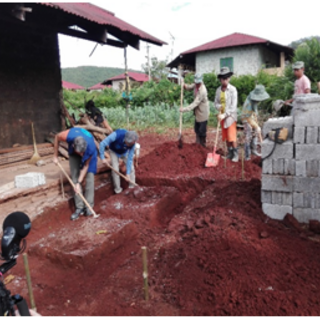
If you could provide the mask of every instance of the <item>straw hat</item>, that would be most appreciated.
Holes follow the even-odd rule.
[[[250,95],[250,99],[256,101],[262,101],[267,99],[271,97],[269,95],[266,91],[264,86],[262,85],[257,85],[253,91],[251,91]]]

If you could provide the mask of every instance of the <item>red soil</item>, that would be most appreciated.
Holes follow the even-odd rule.
[[[242,179],[241,162],[235,164],[229,161],[220,160],[218,168],[203,168],[208,151],[197,145],[184,144],[183,150],[178,149],[177,141],[161,144],[151,137],[143,139],[145,145],[152,144],[157,148],[141,159],[137,175],[137,183],[154,188],[142,188],[143,194],[138,189],[126,190],[122,195],[112,195],[112,186],[107,190],[99,190],[97,198],[102,199],[103,191],[108,199],[95,206],[104,220],[111,216],[126,220],[131,219],[135,222],[139,235],[128,240],[126,244],[102,258],[93,267],[82,270],[55,264],[45,257],[30,256],[29,261],[38,311],[44,315],[155,316],[183,315],[188,316],[219,315],[320,315],[320,276],[319,237],[302,225],[296,225],[294,220],[288,219],[284,222],[274,221],[266,217],[261,210],[260,191],[261,185],[260,181],[261,171],[258,158],[244,163],[244,179]],[[85,217],[72,223],[69,218],[68,204],[60,208],[53,209],[34,222],[32,231],[28,237],[29,244],[35,243],[62,226],[71,233],[82,226]],[[148,246],[150,301],[143,301],[141,246]],[[7,286],[12,292],[27,295],[22,259],[11,271],[18,279]],[[157,219],[158,223],[150,223],[146,217],[149,209],[159,218],[158,204],[164,218]],[[120,202],[124,207],[120,214],[110,208]]]

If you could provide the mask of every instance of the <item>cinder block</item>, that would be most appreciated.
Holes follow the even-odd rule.
[[[306,161],[304,160],[298,160],[300,161],[296,161],[296,172],[295,170],[296,174],[295,175],[299,177],[305,177],[307,176],[306,171]]]
[[[287,213],[292,214],[293,210],[292,206],[285,206],[270,204],[263,204],[262,207],[263,212],[268,216],[273,219],[279,220],[283,220]]]
[[[271,173],[276,174],[283,175],[284,173],[284,159],[274,159],[272,160],[273,166],[273,170],[272,170],[273,172]]]
[[[315,160],[310,160],[306,162],[306,169],[307,177],[319,177],[319,161]]]
[[[315,209],[316,207],[316,194],[314,193],[304,193],[303,209],[304,208],[308,208]]]
[[[301,223],[308,223],[310,219],[311,220],[315,220],[320,221],[320,210],[318,209],[297,208],[294,208],[293,211],[293,216]]]
[[[30,188],[45,184],[46,183],[45,176],[43,173],[33,172],[32,172],[22,175],[15,176],[15,187],[18,188]]]
[[[320,160],[320,144],[298,144],[295,146],[296,148],[295,156],[296,160],[311,160],[309,159],[316,160]]]
[[[295,192],[293,194],[293,207],[296,208],[303,208],[304,204],[304,198],[303,193],[299,193]]]
[[[267,174],[272,174],[273,172],[273,164],[272,166],[273,162],[271,157],[266,159],[262,162],[262,173]]]
[[[314,94],[310,93],[312,94],[303,94],[295,95],[294,98],[294,102],[293,102],[295,110],[300,111],[306,111],[314,109],[320,109],[320,97],[318,94]]]
[[[262,190],[267,191],[273,191],[292,192],[293,190],[293,178],[295,177],[281,175],[283,176],[273,175],[267,175],[263,174],[262,177]]]
[[[319,128],[317,127],[307,127],[306,143],[309,144],[317,144],[318,142],[318,136]]]
[[[282,205],[282,193],[280,192],[274,192],[276,191],[272,192],[272,202],[270,203],[278,205]]]
[[[293,139],[294,143],[303,144],[305,143],[305,135],[306,127],[299,127],[295,126],[294,128],[294,132]]]
[[[296,177],[294,177],[293,180],[293,191],[295,192],[310,193],[319,192],[320,188],[320,178],[297,177]]]
[[[319,103],[314,107],[317,107],[313,109],[311,108],[303,110],[295,110],[294,115],[294,122],[295,126],[300,127],[310,127],[308,126],[314,127],[319,126],[319,122],[318,119],[320,119],[320,103]]]
[[[272,118],[268,120],[268,121],[263,124],[262,133],[263,137],[266,137],[268,133],[274,129],[283,127],[288,128],[288,137],[289,139],[293,138],[293,117],[291,116],[286,116],[288,117]]]
[[[263,203],[267,203],[271,204],[272,202],[272,192],[270,191],[263,191],[262,189],[261,194],[261,202]]]
[[[292,208],[293,204],[293,193],[282,193],[283,197],[282,196],[283,201],[282,199],[282,205],[286,206],[287,205],[291,206]]]
[[[295,175],[295,160],[293,159],[285,159],[284,162],[284,175],[293,175],[291,176]]]
[[[275,149],[270,158],[275,159],[293,159],[293,151],[294,147],[293,142],[292,140],[287,140],[287,141],[281,144],[276,143]],[[274,146],[275,142],[268,139],[267,139],[263,141],[262,146],[262,158],[263,158],[269,155],[272,150]]]

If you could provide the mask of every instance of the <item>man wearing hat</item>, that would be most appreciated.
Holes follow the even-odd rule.
[[[258,112],[258,106],[260,102],[270,98],[269,94],[266,91],[264,85],[257,85],[254,90],[250,92],[246,99],[242,109],[241,118],[242,122],[244,126],[245,138],[245,159],[246,161],[250,160],[251,153],[257,156],[261,157],[261,154],[257,152],[258,138],[256,135],[258,135],[261,143],[262,138],[261,137],[261,129],[259,125],[257,120]],[[255,131],[254,137],[253,135],[253,131]]]
[[[131,182],[135,183],[135,171],[133,163],[135,152],[136,143],[139,139],[138,134],[134,131],[128,131],[124,129],[118,129],[112,133],[101,142],[99,147],[100,157],[103,162],[108,165],[108,161],[105,157],[104,153],[106,148],[108,148],[111,160],[111,164],[113,168],[117,171],[119,171],[119,159],[122,159],[126,165],[126,176]],[[114,186],[114,190],[116,194],[121,193],[123,190],[120,184],[120,177],[113,171],[111,172]],[[133,189],[134,185],[130,183],[128,187]]]
[[[294,95],[303,94],[307,94],[311,92],[311,83],[309,79],[305,74],[304,76],[304,62],[302,61],[296,61],[292,66],[294,73],[294,74],[297,79],[295,83]],[[288,105],[292,103],[294,99],[293,97],[292,99],[285,101],[284,104]]]
[[[189,111],[194,110],[195,118],[195,123],[194,128],[196,135],[196,144],[200,144],[204,147],[206,147],[206,141],[207,125],[209,114],[209,106],[207,94],[207,90],[203,82],[202,75],[196,74],[194,78],[194,84],[188,85],[183,83],[185,90],[194,90],[194,94],[195,98],[193,102],[188,106],[184,108],[180,108],[180,112],[185,112]]]
[[[215,100],[215,108],[220,111],[218,117],[218,121],[220,121],[222,130],[222,140],[227,142],[228,150],[227,159],[230,159],[234,162],[238,162],[239,158],[237,146],[237,106],[238,96],[237,89],[229,83],[230,79],[233,74],[228,67],[222,67],[220,72],[218,75],[221,85],[216,91]]]

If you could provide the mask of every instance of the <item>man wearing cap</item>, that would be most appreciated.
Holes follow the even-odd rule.
[[[257,152],[258,139],[257,134],[259,137],[260,142],[262,142],[261,133],[261,129],[259,125],[257,120],[258,112],[258,106],[260,102],[270,98],[269,94],[266,91],[264,85],[257,85],[254,90],[250,92],[246,99],[242,109],[241,118],[242,122],[244,126],[245,140],[245,160],[248,161],[250,160],[251,153],[257,156],[261,157],[261,154]],[[254,130],[254,135],[252,134]]]
[[[304,76],[304,62],[302,61],[297,61],[292,65],[293,71],[294,69],[294,74],[297,79],[295,83],[294,95],[303,94],[309,94],[311,91],[311,83],[309,79],[305,74]],[[286,101],[285,100],[284,104],[288,105],[292,103],[294,100],[294,98],[291,99]]]
[[[105,149],[106,147],[109,148],[109,152],[111,160],[111,164],[113,168],[117,171],[119,171],[119,159],[122,159],[126,165],[126,175],[128,179],[135,183],[135,171],[133,163],[135,152],[135,146],[138,139],[138,134],[134,131],[128,131],[124,129],[118,129],[111,134],[101,142],[99,147],[100,157],[105,164],[109,165],[107,160],[104,155]],[[120,184],[120,177],[112,170],[112,177],[114,186],[114,190],[116,194],[121,193],[123,190]],[[129,188],[133,188],[135,186],[129,182]]]
[[[222,67],[220,72],[218,75],[221,85],[216,91],[215,100],[215,108],[220,112],[218,116],[218,121],[220,121],[222,130],[222,140],[227,142],[228,150],[227,159],[230,159],[234,162],[238,162],[239,158],[237,146],[237,106],[238,96],[237,89],[229,83],[230,79],[233,74],[228,67]]]
[[[71,220],[75,220],[79,218],[80,215],[91,216],[92,214],[89,208],[86,208],[82,200],[78,195],[82,190],[81,184],[86,177],[85,192],[85,198],[92,208],[94,204],[94,176],[97,170],[97,149],[94,142],[94,139],[90,132],[82,128],[75,128],[77,127],[61,132],[55,136],[54,147],[54,157],[53,162],[57,164],[58,162],[58,155],[59,141],[66,141],[68,144],[69,161],[71,178],[75,185],[75,197],[74,195],[76,211],[71,216]]]
[[[200,144],[204,147],[206,147],[206,143],[207,125],[209,114],[209,106],[207,94],[207,90],[203,82],[202,75],[196,74],[194,78],[194,84],[188,85],[183,83],[185,90],[194,90],[194,95],[195,99],[190,105],[184,108],[180,108],[180,112],[185,112],[189,111],[194,110],[195,117],[195,121],[194,130],[196,134],[196,144]]]

